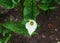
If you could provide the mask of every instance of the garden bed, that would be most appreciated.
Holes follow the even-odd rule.
[[[12,37],[11,37],[11,40],[8,43],[57,43],[58,41],[60,41],[60,5],[57,5],[55,4],[55,6],[58,6],[59,8],[56,9],[52,11],[50,14],[48,12],[47,14],[44,14],[42,13],[41,9],[39,9],[40,14],[37,16],[37,18],[36,18],[37,20],[36,20],[39,25],[40,25],[40,29],[38,31],[37,34],[30,37],[29,36],[27,37],[20,34],[14,33],[14,32],[12,32]],[[10,10],[3,9],[2,7],[0,8],[1,9],[1,13],[2,15],[0,15],[0,18],[2,17],[2,19],[0,19],[0,23],[3,23],[7,21],[7,19],[9,16],[11,20],[16,22],[16,21],[19,21],[22,20],[22,16],[21,13],[18,10],[17,8],[15,8]],[[1,37],[4,37],[0,34],[0,39]],[[3,16],[3,17],[2,16]]]

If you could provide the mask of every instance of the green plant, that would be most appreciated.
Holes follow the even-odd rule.
[[[19,0],[0,0],[0,5],[7,9],[10,9],[16,7],[14,6],[18,6],[16,5],[21,1]]]
[[[4,7],[3,8],[7,9],[11,9],[15,8],[18,4],[22,6],[21,12],[23,13],[21,14],[23,17],[24,18],[20,21],[16,21],[18,22],[11,21],[8,17],[8,21],[0,24],[0,32],[4,38],[0,39],[0,43],[7,43],[12,35],[11,33],[12,31],[18,34],[21,34],[25,36],[30,36],[36,34],[35,30],[37,31],[39,28],[39,26],[37,22],[36,23],[36,18],[39,13],[38,9],[37,9],[36,5],[37,7],[36,3],[37,5],[37,0],[0,0],[0,5]],[[51,3],[54,1],[52,0],[40,0],[41,4],[39,5],[38,6],[39,8],[43,10],[44,12],[52,10],[58,8],[58,7],[51,6]],[[60,0],[54,0],[56,3],[60,4]],[[28,27],[29,25],[30,27]],[[31,29],[29,28],[31,27]],[[19,8],[19,10],[20,10],[20,9]],[[34,28],[34,26],[35,26],[35,27]],[[4,28],[4,29],[3,30],[3,28]],[[38,29],[36,29],[36,28],[37,28]],[[32,32],[32,30],[33,30],[33,31]]]
[[[39,13],[36,6],[36,2],[37,2],[36,0],[26,0],[25,1],[23,0],[22,6],[23,8],[22,8],[22,15],[23,15],[23,19],[21,21],[14,22],[14,21],[8,20],[7,22],[0,24],[1,25],[1,28],[0,29],[3,29],[2,27],[7,28],[4,31],[3,30],[0,30],[0,31],[2,31],[2,34],[5,38],[2,39],[1,43],[5,42],[4,43],[7,43],[7,41],[10,39],[11,36],[11,31],[15,32],[15,33],[21,34],[25,36],[30,36],[36,34],[36,32],[34,32],[38,26],[38,24],[36,23],[36,28],[34,28],[34,23],[36,22],[36,18]],[[6,0],[4,1],[2,0],[0,1],[0,5],[3,6],[5,9],[11,9],[16,7],[18,3],[21,4],[20,1],[22,1],[22,0]],[[27,30],[28,28],[26,29],[26,27],[25,27],[26,23],[28,23],[29,22],[29,24],[31,26],[32,29],[35,29],[33,31],[31,30],[30,32],[32,31],[32,33],[30,34],[29,31]],[[31,24],[33,24],[31,25]],[[30,21],[30,22],[29,22]],[[34,21],[35,21],[35,22]],[[8,30],[7,29],[8,29]],[[38,29],[37,30],[38,30]],[[6,31],[7,30],[7,31]]]
[[[0,43],[6,43],[10,40],[11,36],[12,35],[10,30],[6,29],[4,29],[0,24],[0,32],[1,34],[0,35],[2,35],[2,38],[0,38]]]
[[[51,10],[53,10],[59,7],[54,6],[50,5],[55,2],[58,4],[60,4],[60,0],[41,0],[41,2],[40,0],[41,4],[37,6],[44,11]]]
[[[58,7],[53,5],[53,3],[55,3],[60,4],[60,0],[40,0],[40,4],[37,6],[42,10],[43,14],[48,15],[49,14],[54,10],[58,8],[60,7]]]

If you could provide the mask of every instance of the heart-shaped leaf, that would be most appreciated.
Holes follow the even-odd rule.
[[[20,22],[7,22],[1,25],[5,26],[4,27],[16,33],[21,34],[27,36],[29,35],[25,27],[25,25]]]
[[[36,6],[36,0],[32,0],[34,1],[30,0],[30,1],[26,0],[24,10],[23,14],[24,12],[24,18],[35,19],[36,19],[36,17],[39,13]],[[28,1],[29,3],[26,2]]]

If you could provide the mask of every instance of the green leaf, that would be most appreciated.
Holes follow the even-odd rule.
[[[54,1],[58,4],[60,4],[60,0],[56,0]]]
[[[20,22],[7,22],[3,24],[4,27],[16,33],[21,34],[25,36],[28,36],[29,35],[25,27],[25,24],[23,24]]]
[[[28,4],[27,2],[29,1],[27,0],[26,0],[25,4],[26,2],[24,9],[24,13],[23,11],[24,15],[24,18],[32,19],[36,19],[36,18],[39,13],[36,6],[36,0],[30,0]]]
[[[49,5],[43,4],[39,5],[38,7],[44,11],[47,11],[49,9]]]
[[[37,8],[35,8],[37,7],[33,8],[33,11],[35,19],[36,21],[36,18],[39,14],[39,12]]]
[[[8,42],[10,39],[12,35],[10,34],[6,34],[5,38],[4,39],[4,43],[8,43]]]
[[[4,30],[3,30],[2,34],[4,37],[7,33],[12,32],[10,30],[6,29]]]
[[[53,0],[41,0],[41,4],[37,6],[44,11],[47,11],[49,8],[52,1]]]
[[[7,9],[10,9],[15,7],[20,0],[0,0],[0,5]]]
[[[54,7],[49,7],[50,10],[53,10],[59,7],[56,7],[52,6]]]
[[[43,4],[48,3],[49,4],[52,0],[41,0],[41,3],[45,3]]]
[[[24,6],[26,6],[30,5],[30,4],[32,0],[25,0],[24,2]]]
[[[0,27],[0,32],[1,34],[3,30],[1,24]]]
[[[4,40],[0,39],[0,43],[3,43],[3,41]]]

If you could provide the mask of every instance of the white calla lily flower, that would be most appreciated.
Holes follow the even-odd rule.
[[[36,30],[37,26],[37,25],[36,21],[32,20],[28,20],[30,21],[26,23],[25,26],[28,31],[29,35],[33,35],[31,34]]]

